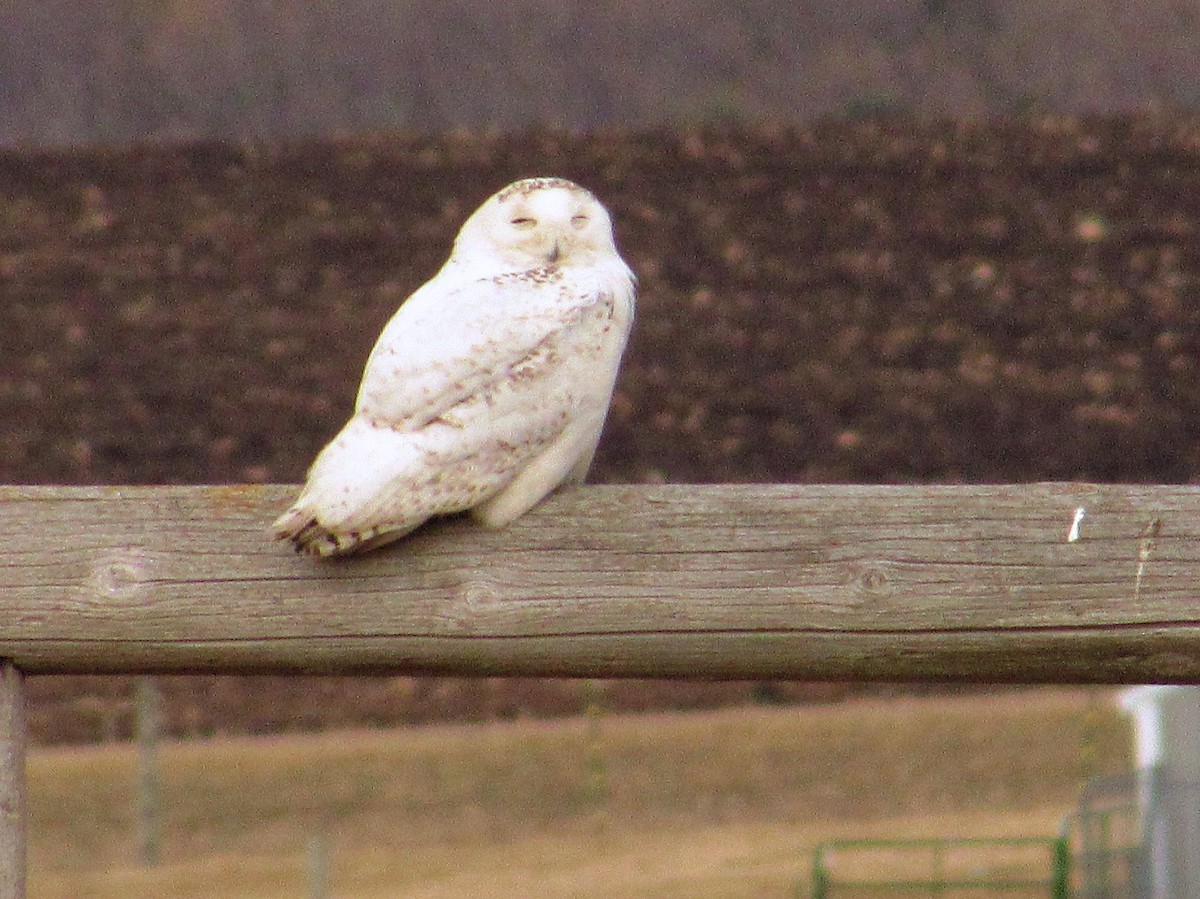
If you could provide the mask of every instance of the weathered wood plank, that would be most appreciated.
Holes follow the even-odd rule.
[[[22,899],[25,895],[26,856],[25,849],[26,822],[25,811],[25,767],[26,745],[25,700],[21,673],[9,662],[0,660],[0,899]]]
[[[593,486],[564,492],[503,531],[487,531],[466,520],[439,522],[400,544],[357,559],[330,563],[296,557],[266,536],[267,524],[295,493],[292,487],[0,488],[0,536],[7,560],[0,570],[0,653],[28,672],[415,672],[605,676],[663,676],[1031,682],[1200,682],[1200,489],[1192,487],[1040,484],[1011,486]]]

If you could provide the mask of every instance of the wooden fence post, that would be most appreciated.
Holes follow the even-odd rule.
[[[329,899],[330,894],[329,877],[329,836],[322,823],[322,829],[314,833],[309,839],[308,848],[309,899]]]
[[[143,677],[138,679],[136,686],[136,736],[138,747],[138,796],[139,856],[141,864],[148,867],[159,865],[161,858],[161,783],[158,752],[161,739],[161,693],[155,678]]]
[[[25,892],[25,838],[26,832],[25,765],[27,731],[26,727],[23,679],[19,670],[7,660],[0,663],[0,899],[23,899]]]

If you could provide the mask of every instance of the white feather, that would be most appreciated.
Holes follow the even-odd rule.
[[[560,179],[532,179],[509,186],[487,201],[463,226],[450,259],[438,274],[409,298],[385,327],[368,360],[352,419],[314,461],[299,499],[275,524],[276,534],[306,552],[329,556],[370,548],[404,535],[432,516],[471,510],[484,523],[498,527],[518,517],[563,483],[582,480],[596,448],[631,325],[634,302],[634,277],[615,250],[609,216],[587,191]]]

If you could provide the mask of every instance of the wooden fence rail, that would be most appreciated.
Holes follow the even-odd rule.
[[[290,486],[0,488],[0,655],[26,673],[357,672],[1029,682],[1200,682],[1200,487],[1043,484],[1020,486],[595,486],[562,493],[505,530],[488,531],[468,521],[441,522],[390,548],[347,561],[321,562],[293,555],[266,535],[267,524],[295,492]]]
[[[355,559],[327,563],[294,556],[266,536],[267,524],[296,492],[285,486],[145,487],[0,487],[0,671],[0,899],[20,896],[23,750],[22,673],[447,673],[485,675],[645,676],[1078,683],[1200,683],[1200,487],[1040,484],[1015,486],[592,486],[563,492],[505,530],[489,532],[463,519],[438,522],[398,545]]]

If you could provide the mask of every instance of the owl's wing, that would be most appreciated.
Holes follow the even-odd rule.
[[[355,416],[316,459],[301,497],[276,525],[278,534],[320,554],[346,552],[401,535],[432,516],[485,505],[480,515],[491,524],[511,520],[567,478],[581,475],[598,439],[632,317],[633,283],[629,277],[602,281],[506,277],[438,285],[437,278],[413,296],[387,325],[368,362]]]
[[[602,285],[565,279],[557,269],[547,274],[526,273],[479,279],[438,276],[415,293],[389,321],[369,357],[357,399],[356,412],[398,430],[411,431],[433,422],[472,396],[485,393],[498,382],[520,373],[540,355],[550,352],[558,335],[576,325],[593,309],[614,299]]]

